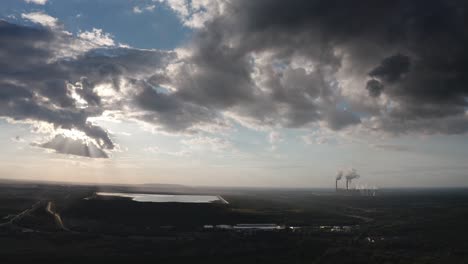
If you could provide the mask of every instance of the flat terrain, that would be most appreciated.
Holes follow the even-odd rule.
[[[247,189],[195,188],[165,185],[117,186],[88,186],[10,182],[0,183],[0,256],[1,260],[58,263],[82,263],[86,261],[188,263],[468,263],[468,233],[465,222],[468,217],[468,191],[463,189],[431,189],[381,190],[376,197],[336,195],[333,190],[283,189]],[[221,195],[230,204],[216,203],[195,204],[191,203],[159,203],[135,202],[128,198],[108,197],[85,198],[104,192],[188,194]],[[232,226],[239,224],[277,224],[285,229],[267,231],[219,229],[215,226]],[[206,229],[206,225],[215,227]]]

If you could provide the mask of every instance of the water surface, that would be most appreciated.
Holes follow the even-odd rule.
[[[99,196],[107,196],[126,197],[130,198],[134,201],[141,202],[152,202],[163,203],[167,202],[190,203],[208,203],[217,202],[228,203],[219,196],[209,195],[190,195],[168,194],[155,194],[133,193],[125,193],[103,192],[97,192],[96,194]]]

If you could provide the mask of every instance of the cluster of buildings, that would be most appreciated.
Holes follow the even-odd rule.
[[[275,224],[241,224],[231,225],[221,224],[219,225],[205,225],[202,227],[206,230],[223,230],[244,231],[271,231],[286,230],[290,230],[294,231],[300,228],[301,227],[287,226]]]

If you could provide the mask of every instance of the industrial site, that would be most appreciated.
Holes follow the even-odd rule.
[[[308,263],[312,260],[316,263],[462,263],[467,255],[466,232],[456,226],[462,226],[468,213],[468,197],[464,189],[409,189],[361,190],[354,186],[358,179],[357,172],[353,170],[336,174],[334,189],[287,189],[205,188],[173,185],[103,186],[16,182],[3,182],[0,186],[0,242],[2,259],[25,260],[32,256],[38,261],[46,260],[50,263],[60,263],[71,256],[76,256],[76,263],[101,259],[105,250],[105,260],[126,261],[158,261],[174,263],[186,262],[222,263]],[[28,256],[24,255],[24,251],[30,252]]]
[[[337,174],[335,180],[335,190],[337,194],[346,195],[372,196],[376,196],[378,193],[378,188],[374,186],[369,188],[367,185],[356,185],[356,180],[360,179],[360,176],[355,169],[350,169],[346,171],[340,170]],[[342,179],[345,183],[345,186],[340,186],[339,184]],[[352,184],[354,179],[354,185]]]

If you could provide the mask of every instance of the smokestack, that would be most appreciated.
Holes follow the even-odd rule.
[[[342,179],[343,175],[343,172],[342,171],[338,171],[336,178],[336,191],[338,191],[338,181]]]
[[[352,170],[347,171],[345,175],[346,181],[346,189],[349,190],[349,185],[353,179],[356,179],[360,177],[359,173],[358,175],[355,169],[350,169]]]

